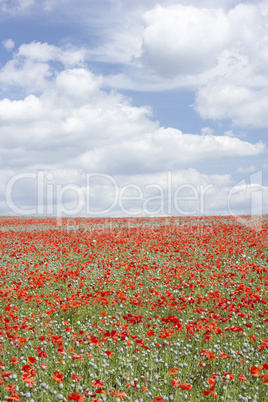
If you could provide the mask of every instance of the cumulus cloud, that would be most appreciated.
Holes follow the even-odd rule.
[[[185,76],[188,83],[194,85],[197,91],[195,105],[195,109],[202,118],[215,120],[228,119],[232,120],[234,125],[242,127],[265,127],[268,123],[266,109],[266,105],[268,101],[268,78],[267,74],[268,60],[267,44],[268,28],[266,19],[267,9],[264,5],[241,3],[230,9],[200,8],[191,6],[173,5],[165,7],[159,6],[147,12],[144,16],[145,28],[143,34],[143,42],[140,60],[147,66],[163,77],[174,76],[174,81],[181,85],[180,76]]]
[[[51,200],[45,200],[46,208],[39,209],[40,214],[54,212],[58,205],[65,203],[64,212],[70,207],[73,212],[86,213],[85,197],[89,189],[93,205],[96,211],[109,209],[109,213],[120,214],[123,210],[118,198],[112,212],[109,205],[114,202],[116,182],[117,194],[134,195],[134,200],[126,201],[126,209],[132,212],[137,209],[138,202],[142,204],[140,213],[166,213],[159,203],[167,203],[169,199],[166,175],[168,171],[172,172],[172,181],[180,201],[174,201],[172,213],[176,211],[176,202],[180,202],[181,211],[190,212],[183,198],[191,197],[193,202],[191,208],[202,212],[198,203],[205,186],[213,185],[209,197],[208,210],[216,211],[221,202],[219,193],[223,196],[232,184],[232,177],[224,175],[204,175],[199,172],[198,166],[205,161],[211,161],[226,157],[256,156],[266,151],[265,145],[261,142],[253,144],[231,136],[216,136],[209,128],[204,128],[202,135],[182,133],[179,129],[161,127],[151,116],[150,107],[134,107],[129,99],[121,94],[113,91],[108,91],[103,88],[103,78],[89,70],[85,65],[81,65],[82,55],[70,59],[68,54],[54,46],[33,43],[21,46],[16,54],[0,71],[0,79],[9,87],[19,87],[23,89],[23,95],[12,100],[7,96],[0,101],[0,123],[1,127],[0,166],[2,180],[0,190],[4,199],[8,189],[7,205],[2,209],[5,214],[9,208],[14,212],[14,204],[18,206],[17,212],[23,208],[32,211],[37,204],[40,180],[52,185],[54,193]],[[22,80],[22,75],[30,64],[32,76],[36,70],[36,82],[26,75]],[[96,174],[93,184],[89,186],[87,178],[92,173]],[[142,191],[144,202],[136,198]],[[52,173],[52,178],[48,179],[47,172]],[[46,175],[41,180],[39,174]],[[133,187],[126,189],[127,184]],[[151,201],[152,196],[158,197]],[[60,66],[54,60],[60,61]]]
[[[230,33],[229,22],[223,10],[205,9],[201,9],[190,6],[173,5],[168,7],[159,6],[145,13],[143,17],[145,28],[143,34],[142,56],[141,57],[142,62],[159,73],[164,75],[195,74],[215,66],[217,62],[217,56],[227,45],[230,40]]]
[[[234,125],[242,127],[266,127],[268,124],[267,108],[268,96],[268,87],[264,88],[252,89],[245,86],[241,86],[237,83],[219,82],[213,82],[199,89],[196,96],[195,104],[195,108],[202,118],[207,119],[219,120],[227,118],[232,120]]]
[[[48,62],[41,63],[45,73],[40,76],[36,84],[42,94],[30,94],[18,100],[3,99],[0,103],[0,115],[3,137],[1,145],[3,154],[7,156],[7,164],[11,166],[20,160],[23,164],[23,156],[18,158],[16,149],[11,151],[14,143],[16,148],[28,150],[27,154],[28,168],[40,164],[46,166],[49,151],[49,160],[57,164],[59,151],[63,152],[64,160],[72,166],[79,166],[84,170],[94,170],[117,174],[123,171],[128,174],[140,172],[154,172],[186,165],[196,164],[208,159],[217,159],[225,157],[257,155],[265,151],[264,143],[252,144],[239,139],[226,136],[213,136],[210,132],[204,135],[184,134],[177,129],[160,127],[158,123],[151,120],[149,107],[133,107],[128,99],[117,93],[105,91],[102,87],[102,77],[97,76],[86,68],[78,67],[52,71]],[[33,63],[40,70],[39,45],[36,56],[31,53],[26,57],[26,62]],[[25,85],[26,79],[20,84],[21,75],[13,73],[13,85]],[[44,61],[54,57],[54,48],[49,48],[48,54],[44,55]],[[0,81],[3,76],[3,70],[0,74]]]
[[[237,60],[229,60],[230,68],[239,65],[239,57],[257,56],[250,61],[255,68],[263,72],[267,63],[267,36],[268,30],[264,13],[258,5],[241,3],[233,8],[226,10],[219,8],[201,8],[190,5],[186,6],[182,5],[157,6],[143,14],[144,25],[143,40],[141,59],[151,67],[161,74],[167,75],[171,73],[175,75],[195,73],[208,70],[218,65],[218,60],[226,51],[236,56]],[[259,61],[266,61],[265,66]],[[158,56],[163,53],[162,59]]]
[[[84,65],[85,52],[84,49],[75,49],[70,46],[69,47],[61,48],[45,43],[34,42],[26,44],[22,44],[14,55],[15,56],[3,66],[0,71],[0,77],[1,89],[3,92],[13,87],[22,89],[27,93],[44,90],[48,87],[50,79],[60,70],[64,68],[78,67]],[[55,67],[56,63],[60,64]]]
[[[86,62],[96,62],[117,64],[117,73],[103,77],[103,84],[108,88],[142,90],[161,90],[185,87],[196,91],[195,110],[204,119],[220,120],[229,119],[235,125],[241,127],[266,127],[268,123],[265,105],[268,101],[268,57],[267,46],[268,30],[267,20],[268,10],[267,1],[247,2],[236,0],[206,0],[202,2],[195,0],[161,0],[160,5],[157,0],[117,1],[103,0],[102,4],[80,0],[75,4],[67,0],[48,0],[37,2],[33,0],[14,0],[10,2],[0,0],[0,8],[8,10],[30,10],[33,5],[36,12],[55,12],[56,17],[60,13],[69,22],[82,24],[83,30],[94,36],[95,45],[85,43],[84,49],[60,49],[55,46],[39,42],[22,45],[13,60],[2,70],[1,89],[5,89],[6,85],[21,80],[25,82],[28,92],[32,92],[36,81],[36,90],[43,90],[47,79],[53,74],[49,61],[63,64],[66,68],[83,67]]]
[[[12,39],[9,39],[2,41],[2,44],[4,48],[8,51],[10,51],[14,48],[15,44],[13,40]]]
[[[0,76],[1,88],[24,77],[28,92],[33,91],[35,81],[37,90],[42,90],[47,79],[53,72],[48,65],[49,60],[63,64],[66,68],[83,67],[85,62],[96,62],[117,64],[117,73],[103,77],[103,82],[107,88],[142,90],[161,90],[185,87],[196,91],[195,110],[204,119],[220,120],[229,119],[235,125],[241,127],[264,127],[268,124],[265,106],[268,101],[268,78],[267,74],[268,60],[267,44],[268,32],[267,18],[268,12],[267,0],[253,3],[236,0],[204,0],[200,6],[200,1],[176,0],[161,0],[160,4],[157,0],[117,1],[103,0],[102,4],[80,0],[75,4],[67,0],[47,0],[36,3],[32,0],[16,0],[9,2],[1,0],[0,7],[7,10],[27,10],[34,6],[36,13],[44,11],[59,13],[69,22],[81,24],[95,39],[95,45],[86,43],[83,49],[62,49],[43,43],[24,44],[19,49],[14,60],[2,70],[2,75],[7,75],[6,82]]]
[[[83,64],[85,57],[85,49],[78,50],[70,46],[68,48],[62,49],[56,46],[45,43],[35,42],[27,44],[22,44],[19,49],[16,55],[16,58],[25,58],[28,60],[37,62],[58,61],[62,63],[66,67],[71,67]]]
[[[219,2],[204,1],[201,8],[198,2],[169,2],[162,1],[161,5],[150,3],[151,7],[141,14],[140,18],[144,25],[142,30],[140,24],[134,34],[142,39],[141,46],[136,39],[136,46],[132,48],[133,58],[124,58],[124,63],[129,65],[129,69],[106,78],[106,84],[112,87],[123,88],[156,90],[186,87],[190,88],[196,92],[195,109],[203,119],[222,120],[227,119],[232,121],[234,125],[241,127],[265,127],[268,123],[265,105],[268,101],[268,54],[267,50],[268,32],[267,18],[268,12],[267,1],[253,3],[233,1]],[[120,39],[114,37],[113,48],[120,44]]]

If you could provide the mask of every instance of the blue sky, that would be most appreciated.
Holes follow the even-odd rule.
[[[78,0],[74,3],[68,0],[0,0],[0,124],[1,214],[81,215],[124,216],[244,214],[268,213],[267,109],[268,101],[268,1],[259,1],[209,0],[203,1],[187,0]],[[168,191],[170,176],[172,180],[172,190]]]

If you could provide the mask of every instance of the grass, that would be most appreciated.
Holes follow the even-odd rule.
[[[71,226],[64,219],[60,226],[52,219],[0,219],[1,262],[0,267],[0,399],[10,401],[59,401],[75,400],[148,402],[179,401],[205,401],[213,398],[226,401],[265,401],[268,397],[268,342],[267,338],[268,304],[267,298],[268,270],[267,238],[268,220],[264,215],[259,229],[242,225],[232,217],[128,219],[74,219]]]

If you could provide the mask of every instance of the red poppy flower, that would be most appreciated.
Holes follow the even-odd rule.
[[[83,402],[84,398],[85,397],[77,392],[73,392],[72,394],[68,395],[68,400],[74,400],[78,402]]]
[[[97,380],[92,382],[92,385],[97,388],[103,388],[105,384],[105,381],[101,381],[101,379],[97,379]]]
[[[78,381],[82,379],[82,377],[77,375],[78,374],[72,374],[71,378],[72,376],[72,380],[73,379],[76,381]]]
[[[263,381],[265,385],[268,385],[268,374],[267,372],[264,376]]]
[[[231,381],[235,380],[234,379],[234,375],[233,377],[229,371],[227,374],[226,372],[223,376],[223,379],[227,379],[227,377],[228,375],[228,379]]]
[[[71,357],[74,359],[82,359],[83,357],[83,355],[81,354],[76,354],[76,353]]]
[[[8,384],[8,386],[4,388],[7,390],[11,392],[16,390],[17,386],[16,385]]]
[[[125,399],[126,395],[126,393],[125,392],[121,392],[118,390],[115,391],[115,392],[112,390],[109,391],[110,395],[118,397],[122,399],[123,400]]]
[[[180,388],[184,390],[191,390],[192,386],[193,385],[184,382],[183,383],[179,385],[179,389]]]
[[[169,370],[169,374],[174,374],[175,376],[178,372],[178,367],[177,366],[174,368],[170,368]]]
[[[214,392],[211,392],[210,396],[214,398],[217,398],[218,397],[217,393],[213,391]]]
[[[55,371],[52,380],[56,381],[58,383],[63,382],[64,377],[63,374],[60,374],[59,371]]]
[[[28,356],[28,362],[31,364],[35,364],[36,362],[36,358],[30,356],[29,358]]]
[[[251,374],[253,375],[257,375],[262,369],[261,367],[257,366],[252,366],[250,370]]]
[[[240,373],[239,376],[239,380],[242,381],[247,381],[247,379],[244,375]]]
[[[169,385],[173,385],[171,386],[175,388],[179,386],[180,380],[178,379],[172,379],[171,382],[172,383]]]
[[[16,364],[20,361],[19,360],[17,357],[13,357],[12,359],[11,357],[10,363],[15,364]]]
[[[47,369],[47,365],[45,364],[40,364],[40,368],[44,369],[43,370]]]
[[[207,358],[211,360],[215,360],[216,356],[212,351],[207,352],[209,351],[207,351],[205,354]]]
[[[10,372],[2,372],[1,374],[3,378],[9,377],[13,374]]]

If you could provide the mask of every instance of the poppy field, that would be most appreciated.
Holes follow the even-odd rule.
[[[95,218],[77,218],[69,219],[0,217],[0,401],[65,401],[120,402],[206,401],[216,399],[226,401],[268,401],[268,217],[264,215],[259,228],[243,225],[233,217]]]

